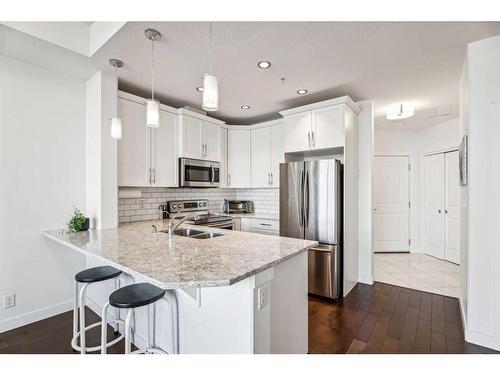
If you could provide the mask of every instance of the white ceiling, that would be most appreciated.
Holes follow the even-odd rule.
[[[368,99],[374,100],[376,123],[382,126],[387,122],[383,117],[386,108],[395,102],[406,101],[413,102],[417,108],[416,117],[405,122],[409,126],[425,126],[457,115],[458,99],[458,86],[467,43],[500,34],[500,22],[406,22],[387,23],[383,22],[217,22],[213,24],[214,51],[214,72],[220,81],[220,110],[210,114],[231,124],[249,124],[279,117],[276,113],[280,110],[348,94],[356,101]],[[144,38],[144,29],[152,27],[162,32],[162,39],[156,46],[156,84],[157,96],[163,103],[178,107],[188,106],[200,107],[201,95],[194,89],[201,84],[201,77],[208,69],[208,38],[209,24],[205,22],[129,22],[120,30],[91,58],[98,67],[109,69],[108,58],[120,58],[126,65],[119,72],[121,89],[148,97],[150,90],[150,42]],[[271,61],[273,66],[267,70],[258,69],[256,63],[263,59]],[[295,91],[300,88],[309,89],[309,95],[298,96]],[[240,105],[250,105],[251,109],[241,110]],[[443,108],[451,108],[450,113],[443,115]]]

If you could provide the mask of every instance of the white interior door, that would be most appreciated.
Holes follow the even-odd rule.
[[[445,172],[445,190],[444,221],[444,244],[445,248],[444,259],[451,262],[458,264],[460,263],[460,234],[459,230],[460,226],[459,218],[460,210],[459,166],[459,160],[458,151],[453,151],[444,154]]]
[[[424,193],[424,226],[423,230],[424,244],[424,252],[439,259],[444,259],[444,181],[445,177],[444,158],[444,153],[424,156],[424,179],[423,183]]]
[[[374,216],[374,252],[409,252],[409,161],[407,156],[378,156],[374,158],[374,192],[373,196]]]

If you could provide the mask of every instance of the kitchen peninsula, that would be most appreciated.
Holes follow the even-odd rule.
[[[86,256],[88,267],[107,264],[122,270],[127,278],[127,282],[149,282],[159,287],[173,291],[169,294],[175,296],[178,304],[179,353],[307,353],[308,345],[307,272],[307,249],[315,245],[315,241],[269,236],[259,234],[192,226],[182,226],[224,235],[207,239],[192,238],[175,235],[170,239],[165,232],[152,233],[152,222],[147,221],[120,225],[113,229],[95,230],[70,234],[58,230],[44,231],[42,235]],[[158,301],[156,316],[156,344],[172,353],[172,334],[169,324],[170,305]],[[96,285],[89,289],[88,306],[98,313],[113,286],[109,284],[101,286]],[[135,346],[143,346],[146,327],[145,310],[137,312],[137,327],[134,340]]]

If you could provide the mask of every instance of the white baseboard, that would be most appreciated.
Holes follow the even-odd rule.
[[[373,275],[358,275],[358,282],[365,284],[372,285],[373,285],[374,281]]]
[[[0,333],[8,331],[41,320],[66,312],[73,309],[73,300],[68,300],[55,305],[40,309],[30,312],[26,313],[1,321],[0,322]]]
[[[494,349],[498,350],[498,348],[494,348],[494,343],[493,336],[472,330],[467,328],[467,323],[465,311],[462,298],[460,295],[459,300],[459,304],[462,321],[465,341],[474,344]]]

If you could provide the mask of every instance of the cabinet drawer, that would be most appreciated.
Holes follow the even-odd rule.
[[[252,219],[251,225],[252,229],[257,229],[269,231],[275,231],[279,232],[279,221],[275,220],[274,220]]]
[[[279,232],[278,231],[274,231],[257,228],[252,228],[252,233],[268,235],[273,236],[279,236]]]

